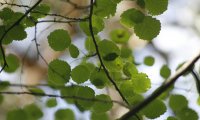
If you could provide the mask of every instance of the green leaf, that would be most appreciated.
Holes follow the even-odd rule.
[[[0,94],[0,106],[2,104],[4,99],[3,95]]]
[[[159,34],[161,28],[161,24],[159,20],[156,19],[149,16],[145,16],[143,21],[135,25],[134,28],[136,35],[141,39],[147,40],[150,41],[154,38]]]
[[[144,18],[145,17],[143,13],[138,10],[137,10],[133,8],[128,10],[127,10],[121,14],[123,15],[119,16],[121,17],[121,20],[120,20],[122,24],[126,26],[127,27],[133,27],[137,24],[142,22]]]
[[[45,17],[46,15],[45,14],[49,13],[50,9],[50,7],[46,4],[41,4],[39,5],[33,9],[33,10],[30,15],[32,17],[36,19]]]
[[[123,68],[123,62],[122,58],[118,57],[113,61],[104,61],[103,60],[104,64],[109,71],[110,72],[118,72],[122,70]]]
[[[0,12],[0,18],[5,21],[9,20],[12,16],[14,13],[15,12],[11,9],[7,7],[3,8]]]
[[[129,48],[125,47],[121,47],[121,52],[120,57],[125,58],[127,58],[132,57],[132,50]]]
[[[77,83],[79,83],[77,84],[83,83],[88,80],[90,76],[90,72],[86,66],[82,65],[79,65],[77,66],[72,70],[71,75],[72,79]]]
[[[163,65],[160,70],[160,74],[163,78],[167,79],[171,74],[171,71],[167,65]]]
[[[13,40],[22,40],[26,38],[27,37],[27,33],[25,31],[24,27],[21,25],[17,25],[9,31],[4,38],[2,42],[2,43],[8,45],[6,44],[10,44]],[[0,37],[4,36],[2,35],[5,34],[6,30],[7,28],[8,30],[8,26],[0,26]]]
[[[103,113],[110,110],[112,108],[113,104],[111,101],[111,99],[108,95],[100,94],[102,95],[97,95],[95,98],[98,100],[109,101],[107,102],[103,102],[95,101],[94,106],[93,104],[92,110],[93,112],[102,113]]]
[[[131,79],[133,84],[134,90],[136,93],[143,93],[150,89],[151,87],[151,82],[147,75],[144,73],[137,73],[139,74],[135,74],[134,77],[133,75]]]
[[[100,32],[104,29],[104,23],[103,19],[98,16],[93,15],[92,18],[92,26],[93,32],[95,35]],[[89,25],[88,21],[84,22],[80,22],[79,26],[80,24],[80,27],[87,36],[91,36]]]
[[[57,100],[55,98],[51,98],[47,100],[46,105],[47,107],[51,108],[57,106]]]
[[[8,73],[10,73],[14,72],[18,69],[20,65],[20,61],[19,61],[18,57],[13,54],[10,54],[6,56],[6,61],[8,66],[5,67],[4,71]]]
[[[163,13],[163,12],[167,10],[168,4],[168,0],[145,0],[145,8],[148,10],[151,15],[159,15]]]
[[[55,116],[55,120],[75,120],[75,117],[73,111],[70,109],[60,109],[56,111]]]
[[[188,102],[186,98],[182,95],[171,95],[169,101],[169,105],[172,109],[174,112],[180,111],[186,107],[188,106]]]
[[[89,99],[94,99],[95,98],[95,94],[94,90],[89,87],[85,86],[86,87],[78,87],[77,91],[76,96],[81,98],[83,99],[77,99],[77,104],[78,104],[85,109],[89,109],[94,104],[93,100],[86,100]]]
[[[21,109],[14,109],[16,110],[12,110],[7,113],[7,115],[6,120],[27,120],[28,118],[28,117],[25,111]]]
[[[113,0],[97,0],[99,1],[95,1],[96,6],[95,4],[94,9],[94,14],[98,16],[103,18],[106,17],[114,16],[116,11],[117,6],[116,2],[113,2]]]
[[[70,46],[71,42],[71,39],[68,32],[66,30],[60,29],[58,29],[50,33],[50,35],[48,37],[48,41],[49,45],[53,50],[58,51],[62,51],[66,49],[66,48]]]
[[[177,118],[181,120],[198,120],[198,114],[193,110],[189,108],[185,108],[183,109],[176,114]]]
[[[125,43],[129,40],[130,36],[130,33],[128,31],[121,29],[117,29],[112,31],[111,30],[110,36],[111,40],[117,43]]]
[[[39,107],[34,104],[29,104],[31,105],[28,105],[24,107],[24,111],[25,111],[29,119],[34,120],[36,120],[42,117],[43,115],[43,113]]]
[[[69,47],[69,51],[72,58],[77,58],[79,54],[79,50],[78,49],[75,45],[71,44]]]
[[[156,99],[153,101],[142,110],[142,111],[146,117],[151,118],[149,119],[154,119],[162,115],[166,112],[167,109],[165,105],[161,100],[157,99]]]
[[[42,89],[38,88],[29,88],[28,90],[32,93],[45,94],[45,93]]]
[[[0,81],[0,91],[4,90],[8,88],[10,84],[8,81]]]
[[[109,81],[104,71],[104,70],[97,68],[91,73],[90,79],[91,83],[97,87],[97,88],[101,89],[105,87]]]
[[[63,85],[69,81],[70,77],[71,70],[70,65],[66,62],[58,59],[54,59],[56,60],[51,61],[48,68],[48,83],[52,85]]]
[[[150,56],[146,56],[144,59],[144,64],[148,66],[152,66],[153,65],[155,61],[154,57]]]
[[[104,41],[100,41],[98,44],[99,50],[101,55],[104,60],[108,61],[112,61],[116,59],[120,54],[120,50],[116,44],[111,41],[107,40],[102,40]]]
[[[130,77],[136,75],[134,74],[138,74],[138,71],[136,67],[133,63],[128,62],[124,64],[126,65],[123,66],[123,72],[126,76]]]
[[[96,113],[93,112],[91,115],[91,120],[109,120],[109,118],[107,114],[105,113],[100,114]]]

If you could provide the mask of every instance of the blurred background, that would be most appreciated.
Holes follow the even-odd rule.
[[[140,39],[133,33],[129,41],[130,46],[133,50],[135,59],[137,63],[143,63],[144,56],[153,56],[155,59],[155,63],[151,68],[142,64],[138,66],[139,71],[147,73],[152,81],[152,89],[145,95],[148,95],[160,85],[164,82],[164,79],[159,76],[160,69],[163,64],[167,64],[171,69],[173,75],[178,65],[183,62],[189,60],[200,51],[200,0],[170,0],[169,3],[168,10],[161,15],[155,17],[161,21],[162,27],[159,35],[150,43]],[[35,45],[32,40],[34,37],[34,27],[26,29],[28,36],[25,40],[18,42],[14,42],[10,45],[6,47],[6,52],[16,54],[22,62],[21,67],[13,74],[9,74],[4,72],[0,74],[0,80],[7,80],[13,83],[36,85],[40,83],[45,83],[45,79],[47,78],[47,66],[42,59],[37,60],[37,53]],[[84,42],[86,37],[80,30],[77,24],[68,24],[44,23],[37,26],[37,37],[40,45],[39,48],[41,53],[48,63],[52,60],[56,58],[67,60],[70,65],[74,66],[82,59],[73,59],[68,56],[69,55],[68,51],[62,52],[55,52],[48,46],[47,37],[49,33],[56,29],[64,29],[68,30],[73,39],[73,43],[78,46],[81,53],[80,58],[84,56],[87,52],[84,48]],[[38,98],[28,95],[20,95],[12,96],[6,95],[4,102],[0,107],[0,120],[4,120],[5,118],[6,111],[13,108],[18,108],[30,103],[35,102],[41,106],[45,114],[42,120],[53,120],[55,110],[67,107],[73,109],[77,120],[88,120],[90,112],[81,112],[72,105],[68,105],[62,100],[58,98],[57,100],[59,104],[56,108],[51,109],[45,108],[44,104],[47,98]],[[189,106],[199,112],[200,108],[197,104],[198,95],[193,77],[190,74],[189,76],[180,78],[176,83],[173,93],[182,94],[186,96],[189,101]],[[77,10],[70,4],[64,0],[44,0],[51,8],[51,13],[59,14],[71,17],[80,17],[87,14],[87,10]],[[105,21],[106,27],[99,35],[103,38],[108,38],[108,32],[120,26],[119,23],[120,14],[125,10],[135,5],[134,1],[124,1],[119,4],[116,16],[112,17],[109,21]],[[127,110],[116,105],[110,114],[116,118],[124,114]],[[8,2],[12,2],[25,5],[33,5],[37,0],[6,0]],[[84,6],[89,4],[88,0],[73,0],[74,3]],[[173,114],[170,110],[168,112],[156,120],[163,120],[168,116]],[[115,92],[111,89],[113,99],[119,99]],[[9,6],[18,11],[24,11],[24,8],[15,7]],[[196,71],[200,71],[200,62],[198,62],[195,67]],[[50,93],[58,93],[50,89],[44,89]],[[25,89],[19,88],[13,88],[14,90],[22,91]],[[7,6],[5,5],[1,5],[0,10]],[[45,19],[52,19],[52,17],[46,17]],[[96,92],[107,92],[102,90]],[[0,0],[0,2],[6,2],[4,0]]]

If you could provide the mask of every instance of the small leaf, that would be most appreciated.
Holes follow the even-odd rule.
[[[25,111],[28,117],[28,118],[33,119],[38,119],[42,117],[43,115],[43,113],[39,107],[34,104],[29,104],[31,105],[28,105],[24,107],[24,111]]]
[[[54,98],[50,98],[52,99],[48,99],[46,103],[46,106],[50,108],[57,106],[57,100]]]
[[[78,49],[75,45],[71,44],[69,47],[69,51],[72,58],[77,58],[79,54],[79,50]]]
[[[139,74],[135,74],[134,77],[133,75],[131,79],[133,84],[134,90],[136,93],[143,93],[150,89],[151,87],[151,82],[147,75],[144,73],[137,73]]]
[[[67,31],[62,29],[58,29],[50,33],[50,35],[48,37],[49,46],[54,50],[57,51],[62,51],[66,49],[66,48],[70,46],[71,42],[71,39]]]
[[[144,64],[148,66],[152,66],[153,65],[155,61],[154,57],[150,56],[146,56],[144,60]]]
[[[18,69],[20,65],[20,61],[19,61],[18,57],[13,54],[10,54],[6,56],[6,59],[8,66],[5,67],[4,71],[10,73],[14,72]]]
[[[73,111],[70,109],[60,109],[56,111],[55,116],[55,120],[75,120],[75,117]]]
[[[154,38],[159,34],[161,28],[161,24],[159,20],[156,19],[149,16],[145,16],[143,21],[135,25],[134,28],[136,35],[141,39],[150,41]]]
[[[103,113],[110,110],[112,108],[113,104],[111,101],[111,99],[108,95],[100,94],[102,95],[97,95],[95,98],[98,100],[109,101],[107,102],[101,102],[95,101],[94,106],[93,104],[92,110],[93,112],[102,113]]]
[[[163,65],[160,70],[160,74],[163,78],[167,79],[171,74],[171,71],[167,65]]]
[[[120,20],[122,24],[128,27],[133,27],[137,24],[142,22],[144,18],[144,14],[138,10],[137,10],[133,8],[131,9],[130,9],[122,13],[121,17],[120,15],[121,19],[122,20]]]
[[[186,107],[188,106],[188,102],[186,98],[182,95],[171,95],[169,101],[169,105],[172,109],[174,112],[180,111]]]
[[[51,61],[48,68],[48,83],[52,85],[62,85],[68,82],[70,78],[71,69],[69,64],[66,62],[58,59],[54,59],[56,60]]]
[[[138,71],[136,67],[133,63],[127,62],[123,67],[123,72],[126,76],[130,77],[136,75],[134,74],[138,74]]]
[[[82,65],[79,65],[77,66],[72,70],[71,75],[72,79],[77,83],[79,83],[77,84],[83,83],[88,80],[90,76],[90,72],[86,66]]]
[[[111,40],[117,43],[125,43],[129,40],[130,36],[130,33],[128,31],[121,29],[117,29],[112,31],[111,30],[110,36]]]
[[[145,0],[145,7],[149,12],[150,14],[155,15],[159,15],[163,13],[163,12],[167,10],[168,4],[168,0]]]
[[[165,105],[161,100],[157,99],[156,99],[153,101],[142,110],[142,111],[146,117],[151,118],[149,119],[154,119],[162,115],[166,112],[167,109]]]

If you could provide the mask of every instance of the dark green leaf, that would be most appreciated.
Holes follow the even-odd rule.
[[[79,50],[78,49],[75,45],[71,44],[69,47],[69,51],[72,58],[77,58],[79,54]]]
[[[75,120],[75,117],[73,111],[70,109],[60,109],[56,111],[55,116],[55,120]]]
[[[163,65],[160,70],[160,74],[163,78],[167,79],[171,74],[171,71],[167,65]]]
[[[46,4],[41,4],[39,5],[34,9],[33,10],[30,15],[32,16],[30,17],[36,18],[36,19],[45,17],[48,12],[50,11],[50,7]]]
[[[50,108],[57,106],[57,102],[56,98],[50,98],[52,99],[48,99],[46,103],[46,106]]]
[[[21,109],[14,109],[16,110],[12,110],[7,113],[7,117],[6,120],[27,120],[28,118],[28,117],[25,111]]]
[[[172,109],[173,111],[178,112],[176,111],[181,111],[183,109],[188,106],[188,102],[186,98],[182,95],[171,95],[169,101],[169,105]]]
[[[144,60],[144,64],[148,66],[152,66],[153,65],[155,61],[154,57],[150,56],[146,56]]]
[[[90,76],[90,72],[86,66],[82,65],[79,65],[77,66],[72,70],[71,75],[72,79],[77,83],[79,83],[77,84],[83,83],[88,80]]]
[[[70,77],[71,70],[70,65],[66,62],[61,60],[55,59],[57,60],[52,60],[54,61],[50,62],[48,70],[48,80],[49,84],[54,85],[63,85],[69,81]]]
[[[57,51],[62,51],[66,49],[66,48],[70,46],[71,42],[71,39],[67,31],[62,29],[58,29],[50,33],[50,35],[48,37],[49,46],[54,50]]]
[[[185,108],[183,109],[176,114],[177,118],[181,120],[198,120],[199,118],[198,119],[198,114],[193,110],[189,108]]]
[[[167,10],[168,4],[168,0],[145,0],[145,7],[149,12],[150,14],[155,15],[159,15],[163,13],[163,12]]]
[[[100,114],[96,113],[93,112],[91,115],[91,120],[109,120],[109,118],[107,114],[105,113]]]
[[[28,105],[24,107],[24,111],[25,111],[29,119],[34,120],[36,120],[42,117],[43,115],[43,113],[39,107],[34,104],[29,104],[31,105]]]

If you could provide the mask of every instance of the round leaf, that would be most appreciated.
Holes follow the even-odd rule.
[[[149,119],[154,119],[162,115],[166,112],[167,109],[165,105],[161,100],[157,99],[156,99],[153,101],[142,110],[142,111],[146,117],[151,118]]]
[[[171,74],[171,71],[167,65],[163,65],[160,70],[160,74],[163,78],[167,79]]]
[[[129,40],[130,36],[130,33],[128,31],[121,29],[118,29],[111,31],[110,36],[112,41],[116,42],[117,43],[125,43]]]
[[[141,39],[147,40],[150,41],[154,38],[159,34],[161,28],[161,24],[159,20],[156,19],[149,16],[145,16],[143,21],[135,25],[134,28],[136,35]]]
[[[25,111],[21,109],[14,109],[16,110],[12,110],[7,113],[7,117],[6,120],[27,120],[28,119],[27,115]]]
[[[38,119],[42,117],[43,115],[43,113],[39,107],[34,104],[30,104],[30,105],[25,106],[24,110],[27,114],[28,118],[34,119]]]
[[[69,47],[69,51],[72,58],[77,58],[79,54],[79,50],[78,49],[75,45],[71,44]]]
[[[60,109],[56,111],[55,116],[55,120],[75,120],[75,117],[73,111],[70,109]]]
[[[155,60],[152,56],[146,56],[144,60],[144,64],[148,66],[152,66],[154,64]]]
[[[56,30],[50,33],[50,35],[48,37],[48,41],[49,45],[53,50],[58,51],[62,51],[66,49],[66,48],[70,46],[71,42],[71,39],[67,31],[62,29],[57,29],[59,30]]]
[[[88,80],[90,76],[90,72],[86,66],[82,65],[79,65],[77,66],[72,70],[71,75],[72,79],[77,83],[79,84],[84,82]]]
[[[48,99],[47,103],[46,101],[46,106],[50,108],[57,106],[57,102],[55,98],[50,98],[52,99]]]
[[[181,120],[198,120],[199,118],[198,119],[198,114],[193,110],[189,108],[185,108],[183,109],[176,114],[177,118],[179,118]]]
[[[56,85],[62,85],[68,82],[70,78],[71,69],[68,63],[64,61],[56,59],[57,60],[52,60],[54,61],[50,62],[48,69],[48,80],[49,84]]]
[[[169,105],[172,109],[172,110],[176,112],[177,111],[179,111],[188,106],[188,102],[186,98],[182,95],[171,95],[169,101]]]

